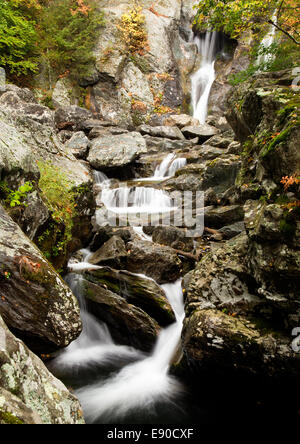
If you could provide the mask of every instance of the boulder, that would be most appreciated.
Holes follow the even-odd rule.
[[[134,233],[132,229],[127,227],[113,228],[115,227],[106,226],[104,227],[100,227],[94,235],[89,248],[93,252],[95,252],[103,246],[103,244],[107,242],[111,237],[115,236],[119,237],[126,243],[131,240]]]
[[[224,206],[213,208],[215,207],[209,207],[205,208],[205,225],[212,228],[221,228],[222,226],[232,224],[232,223],[242,221],[244,216],[244,212],[242,207],[238,205],[232,205],[230,206]]]
[[[164,183],[164,187],[169,190],[194,191],[205,191],[211,187],[218,196],[234,184],[241,166],[241,161],[239,156],[231,155],[221,155],[220,157],[216,157],[212,160],[208,160],[198,164],[189,164],[177,171],[174,178],[172,178]],[[205,149],[201,149],[200,154],[202,150],[205,154]],[[207,155],[210,157],[211,149],[209,149],[210,154]],[[215,151],[212,157],[214,157],[216,153]]]
[[[223,238],[228,239],[230,239],[245,231],[245,226],[244,221],[239,221],[241,222],[236,222],[232,224],[224,226],[218,230],[223,236]]]
[[[177,126],[178,128],[182,128],[190,126],[197,126],[199,125],[199,121],[191,116],[186,114],[178,114],[180,115],[175,114],[177,115],[172,115],[165,119],[164,121],[164,125],[167,126],[174,127],[172,126]]]
[[[172,140],[184,140],[184,137],[182,133],[179,128],[175,127],[167,126],[157,126],[141,125],[138,129],[142,135],[149,135],[153,137],[159,137],[166,138]]]
[[[22,100],[22,95],[11,91],[7,92],[0,97],[0,106],[4,107],[5,109],[9,109],[13,117],[19,116],[26,117],[26,119],[29,119],[41,124],[45,124],[53,127],[54,123],[54,118],[53,111],[46,107],[36,103],[35,100],[31,103]]]
[[[287,375],[297,381],[299,377],[300,360],[298,355],[291,349],[291,337],[270,331],[259,327],[253,322],[249,321],[243,317],[236,318],[221,311],[207,309],[194,312],[186,321],[183,333],[184,337],[183,348],[190,366],[205,374],[209,373],[211,377],[217,374],[222,366],[222,373],[233,375],[237,372],[246,376],[257,375],[266,379],[273,378],[274,382],[279,380],[286,382]]]
[[[130,345],[146,351],[150,351],[154,345],[160,328],[157,322],[151,318],[148,314],[141,309],[127,302],[126,299],[112,292],[104,287],[83,279],[81,282],[83,294],[90,312],[91,312],[99,319],[107,324],[114,339],[120,344]]]
[[[85,132],[80,131],[75,133],[74,133],[70,139],[65,143],[65,145],[68,151],[71,151],[75,158],[80,159],[86,159],[88,152],[90,144],[89,140],[84,133]]]
[[[226,133],[221,135],[216,135],[207,140],[204,144],[205,145],[209,145],[214,147],[223,149],[227,149],[229,146],[233,141],[234,134],[233,133],[227,136],[226,137]]]
[[[100,249],[99,249],[88,259],[91,264],[107,265],[111,266],[115,268],[122,268],[121,265],[124,265],[125,259],[127,256],[127,252],[125,244],[121,237],[114,235],[102,245]]]
[[[56,127],[60,130],[65,129],[80,130],[81,122],[93,118],[92,112],[84,108],[79,107],[75,105],[70,106],[65,106],[57,108],[55,112],[54,117]]]
[[[245,261],[245,254],[248,248],[248,239],[246,234],[242,234],[237,237],[218,247],[216,251],[206,254],[197,266],[195,270],[192,274],[187,291],[187,310],[195,308],[199,309],[216,308],[221,310],[225,309],[230,312],[243,313],[250,311],[263,302],[252,290],[253,279],[250,274]]]
[[[49,372],[41,360],[30,351],[22,341],[13,336],[6,326],[0,315],[0,424],[84,424],[83,414],[78,400],[68,391],[64,385]]]
[[[199,147],[198,146],[194,148],[198,156],[201,160],[213,160],[222,155],[223,153],[224,155],[224,151],[223,149],[214,147],[209,145],[204,144]]]
[[[160,137],[156,137],[145,135],[144,139],[145,139],[147,146],[147,150],[148,154],[155,153],[168,152],[172,152],[176,150],[188,151],[192,146],[198,143],[198,138],[191,140],[173,140],[165,138]]]
[[[106,136],[97,138],[92,141],[88,158],[88,162],[96,169],[106,171],[111,169],[123,167],[128,165],[135,161],[141,154],[146,152],[146,144],[144,138],[138,133],[135,132],[131,133],[112,136]]]
[[[72,98],[72,93],[73,87],[72,83],[69,79],[65,78],[60,78],[56,83],[52,93],[52,102],[55,108],[62,107],[66,107],[71,106],[73,101]]]
[[[189,237],[186,237],[186,233],[185,230],[176,227],[170,226],[158,226],[154,228],[152,234],[152,238],[153,242],[171,247],[175,249],[183,251],[188,252],[192,251],[194,247],[193,244],[193,239]]]
[[[12,330],[28,344],[34,351],[46,353],[66,346],[72,341],[77,338],[81,331],[81,323],[77,301],[71,291],[38,250],[0,206],[0,313],[8,326]]]
[[[201,144],[213,136],[217,135],[220,131],[214,127],[207,124],[202,124],[198,126],[187,126],[181,129],[182,132],[185,137],[191,139],[197,137],[198,137]]]
[[[36,103],[36,99],[34,95],[33,91],[27,88],[21,88],[13,84],[7,84],[5,85],[5,89],[4,91],[0,90],[0,96],[1,96],[7,92],[12,92],[18,96],[23,102]]]
[[[20,216],[17,216],[17,214],[14,214],[14,219],[18,224],[29,239],[33,240],[35,237],[39,228],[45,224],[49,218],[50,215],[47,207],[36,190],[27,195],[27,202],[25,207],[21,211]]]
[[[182,266],[182,262],[172,248],[166,246],[162,246],[151,242],[136,239],[132,242],[128,243],[127,247],[128,251],[127,264],[127,269],[132,272],[140,273],[142,272],[153,279],[160,284],[162,284],[176,281],[180,276]]]
[[[34,179],[38,180],[39,176],[39,172],[38,167],[35,161],[35,156],[31,149],[30,145],[24,139],[24,135],[15,128],[13,124],[9,120],[6,113],[0,108],[0,174],[3,178],[4,173],[11,175],[21,173],[25,179]]]
[[[151,279],[122,270],[118,271],[108,267],[102,267],[102,268],[85,274],[86,279],[98,285],[105,286],[111,291],[125,298],[127,302],[140,308],[157,321],[159,325],[164,326],[168,325],[175,321],[175,316],[163,290]]]
[[[294,377],[299,379],[300,358],[291,347],[292,340],[291,333],[292,329],[299,324],[299,274],[296,270],[296,250],[283,243],[268,243],[266,238],[262,244],[257,242],[258,238],[249,238],[246,233],[241,233],[205,255],[186,281],[187,288],[186,305],[186,317],[183,333],[183,349],[188,362],[198,372],[213,372],[216,365],[222,368],[222,372],[228,372],[232,375],[236,371],[270,377]]]

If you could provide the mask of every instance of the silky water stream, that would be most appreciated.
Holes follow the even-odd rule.
[[[82,263],[69,263],[70,272],[65,279],[78,299],[80,304],[83,329],[80,337],[50,362],[49,368],[69,386],[73,388],[83,407],[85,418],[88,423],[140,423],[144,424],[167,423],[180,423],[188,421],[189,415],[186,411],[186,392],[180,381],[169,373],[170,365],[179,345],[184,315],[183,293],[180,280],[161,286],[172,307],[176,317],[176,322],[162,330],[151,353],[147,354],[128,346],[116,344],[112,338],[107,326],[88,312],[81,290],[82,273],[86,270],[96,269],[100,267],[88,263],[90,250],[81,250],[83,258]],[[161,190],[142,186],[111,188],[109,179],[102,173],[97,173],[95,178],[102,189],[101,200],[111,210],[118,211],[117,206],[121,207],[121,212],[142,209],[144,211],[170,211],[171,207],[168,195]],[[176,159],[174,155],[168,155],[156,169],[154,177],[163,179],[176,172],[179,167],[185,164],[186,159]],[[135,232],[144,239],[151,240],[151,237],[145,235],[140,227],[134,227]],[[129,206],[128,201],[133,202],[133,206]]]

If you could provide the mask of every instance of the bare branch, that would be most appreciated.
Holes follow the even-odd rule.
[[[268,20],[268,23],[272,25],[278,29],[280,31],[289,37],[295,44],[300,45],[300,42],[299,42],[290,34],[285,30],[278,25],[274,22],[272,20]]]

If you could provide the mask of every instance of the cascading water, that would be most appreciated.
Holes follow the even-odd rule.
[[[157,402],[173,403],[175,399],[182,391],[182,386],[176,379],[168,374],[169,365],[178,345],[181,333],[184,310],[181,286],[181,279],[175,283],[162,285],[176,315],[177,322],[162,331],[151,356],[126,366],[118,373],[106,380],[77,390],[77,395],[81,402],[86,416],[90,422],[100,421],[119,421],[132,413],[141,409],[145,412],[153,413]]]
[[[109,211],[119,214],[124,214],[141,212],[150,214],[157,213],[170,212],[175,207],[172,207],[172,200],[168,194],[162,190],[149,187],[134,187],[130,188],[124,187],[113,189],[106,189],[102,191],[102,202]]]
[[[206,32],[205,37],[194,36],[193,41],[197,46],[198,52],[202,57],[201,65],[198,71],[191,76],[191,91],[193,111],[193,117],[199,120],[200,124],[204,124],[207,116],[208,102],[211,88],[215,79],[215,67],[214,69],[216,53],[217,32]]]
[[[261,42],[260,46],[263,50],[267,50],[271,47],[274,42],[276,33],[276,27],[271,25],[271,27],[269,31]],[[267,63],[272,61],[274,55],[270,54],[266,53],[267,54],[261,54],[257,59],[257,64],[259,65],[263,63]],[[277,11],[276,9],[272,17],[272,20],[275,24],[277,21]]]
[[[177,171],[181,168],[186,165],[186,161],[187,162],[185,158],[176,158],[175,154],[172,153],[167,156],[166,157],[156,169],[154,175],[154,179],[163,179],[171,177],[175,175],[176,171]]]
[[[82,294],[82,275],[71,273],[64,278],[78,299],[81,311],[81,317],[83,325],[83,331],[78,339],[70,344],[67,349],[57,356],[48,367],[57,374],[62,374],[65,376],[78,374],[80,370],[97,364],[103,366],[121,357],[131,360],[143,358],[143,354],[131,347],[116,345],[113,340],[106,325],[97,320],[94,316],[87,311],[85,300]]]
[[[169,368],[179,344],[184,314],[183,294],[181,286],[181,280],[161,286],[175,313],[176,322],[161,331],[151,355],[147,354],[128,346],[117,345],[113,340],[106,325],[95,318],[87,309],[82,291],[83,275],[79,274],[87,270],[102,268],[88,263],[91,252],[87,249],[79,251],[83,262],[71,261],[68,268],[72,271],[65,279],[79,300],[83,325],[83,331],[79,338],[53,360],[49,366],[52,371],[70,382],[82,404],[86,420],[91,423],[114,423],[130,420],[143,416],[143,424],[151,417],[154,422],[161,418],[161,410],[168,416],[171,410],[173,421],[177,411],[178,419],[182,419],[182,411],[177,402],[184,392],[182,384],[174,377],[169,374]],[[130,210],[129,201],[133,202],[133,207],[148,210],[154,209],[161,211],[165,208],[170,209],[171,202],[169,196],[161,190],[144,187],[123,188],[111,189],[101,186],[102,202],[110,208],[121,206],[122,210]],[[167,173],[176,157],[169,155],[167,160],[161,164],[161,168],[157,174]],[[107,184],[107,179],[99,174],[99,182]],[[141,229],[136,231],[145,239]],[[152,280],[141,274],[145,278]]]
[[[186,158],[177,158],[175,153],[169,153],[163,160],[160,165],[156,168],[153,176],[145,178],[139,178],[134,181],[141,182],[152,182],[165,180],[175,175],[176,172],[181,168],[185,166],[187,162]]]

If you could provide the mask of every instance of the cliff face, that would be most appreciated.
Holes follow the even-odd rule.
[[[141,8],[138,14],[139,26],[134,27],[131,12],[134,5],[133,1],[124,1],[120,2],[108,1],[99,2],[99,6],[104,12],[105,24],[95,48],[96,65],[90,77],[82,80],[81,84],[87,91],[87,101],[91,109],[100,114],[103,118],[119,125],[136,126],[144,122],[148,122],[152,119],[159,121],[167,112],[177,112],[189,94],[186,77],[192,71],[195,64],[196,55],[195,46],[186,42],[193,16],[193,1],[177,1],[159,1],[154,3],[150,1],[139,2]],[[56,85],[53,97],[55,106],[72,104],[78,100],[70,95],[70,86],[66,80],[60,80]],[[130,49],[130,34],[134,38],[137,33],[142,37],[140,45],[135,52]],[[122,17],[126,14],[128,18],[126,24],[122,26]]]
[[[228,203],[244,205],[245,233],[235,237],[204,257],[191,275],[187,288],[186,310],[187,314],[183,335],[184,353],[191,366],[197,364],[200,372],[219,367],[231,371],[242,368],[245,372],[280,377],[288,374],[297,377],[299,370],[299,355],[290,347],[293,340],[292,330],[299,325],[300,282],[299,265],[299,185],[297,179],[300,170],[299,143],[299,95],[296,90],[291,89],[292,73],[288,70],[283,72],[258,74],[248,82],[231,89],[227,97],[226,117],[241,144],[239,152],[242,163],[234,186],[223,197]],[[285,185],[284,177],[291,177],[291,186]]]

